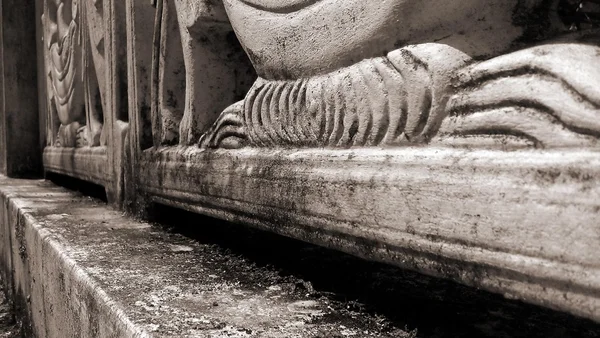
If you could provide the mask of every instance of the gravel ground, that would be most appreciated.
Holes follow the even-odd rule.
[[[0,338],[11,338],[18,337],[18,327],[16,323],[5,295],[3,288],[4,287],[2,282],[0,279]]]

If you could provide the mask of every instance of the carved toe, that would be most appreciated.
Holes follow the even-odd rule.
[[[224,110],[209,131],[208,131],[200,137],[199,144],[200,148],[217,148],[236,149],[241,148],[247,145],[247,138],[243,122],[243,102],[237,102]]]

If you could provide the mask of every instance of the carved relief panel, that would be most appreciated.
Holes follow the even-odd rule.
[[[112,201],[119,170],[115,169],[120,165],[120,145],[123,141],[121,125],[127,123],[126,112],[120,111],[121,95],[126,102],[126,87],[121,87],[121,82],[125,83],[126,75],[116,73],[124,62],[119,60],[125,53],[125,47],[116,46],[119,42],[124,43],[118,36],[124,32],[123,22],[115,12],[114,2],[107,0],[42,0],[43,13],[41,17],[42,29],[43,50],[46,98],[45,110],[46,131],[46,148],[44,152],[44,166],[46,171],[72,176],[105,186]]]
[[[152,6],[146,0],[128,0],[128,46],[130,105],[134,118],[131,147],[135,189],[149,200],[260,227],[267,230],[458,281],[600,320],[600,266],[597,261],[600,217],[600,158],[598,154],[600,131],[600,5],[595,1],[568,0],[426,1],[396,0],[369,1],[357,0],[157,0]]]
[[[106,138],[103,129],[104,120],[105,78],[98,78],[97,74],[105,75],[104,36],[104,25],[102,15],[102,1],[52,0],[45,0],[42,20],[44,29],[44,56],[46,63],[46,68],[48,95],[47,94],[49,114],[47,131],[48,145],[62,147],[77,147],[106,145]]]

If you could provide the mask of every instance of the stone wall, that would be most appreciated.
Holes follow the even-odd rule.
[[[12,176],[36,167],[38,136],[43,142],[43,170],[103,185],[110,203],[140,215],[159,203],[257,227],[365,257],[457,281],[600,321],[600,142],[600,5],[595,1],[565,0],[423,1],[397,0],[370,1],[352,0],[125,0],[37,0],[38,17],[33,17],[33,6],[2,0],[3,87],[0,144],[3,170]],[[32,62],[36,42],[38,62]],[[14,20],[20,8],[27,12]],[[38,25],[36,38],[31,30]]]

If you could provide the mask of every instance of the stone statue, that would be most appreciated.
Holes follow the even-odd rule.
[[[187,145],[196,143],[199,137],[211,126],[222,110],[232,102],[241,99],[249,88],[254,78],[254,73],[238,45],[222,4],[214,1],[180,0],[158,0],[156,15],[154,38],[153,104],[152,118],[154,143],[160,145],[182,144]]]
[[[201,147],[320,147],[387,146],[433,142],[454,145],[537,147],[596,147],[600,134],[600,36],[597,29],[570,31],[571,27],[560,14],[569,2],[535,0],[459,1],[428,0],[424,1],[396,0],[369,1],[355,0],[224,0],[225,9],[235,32],[259,76],[244,100],[227,108],[200,141]]]

